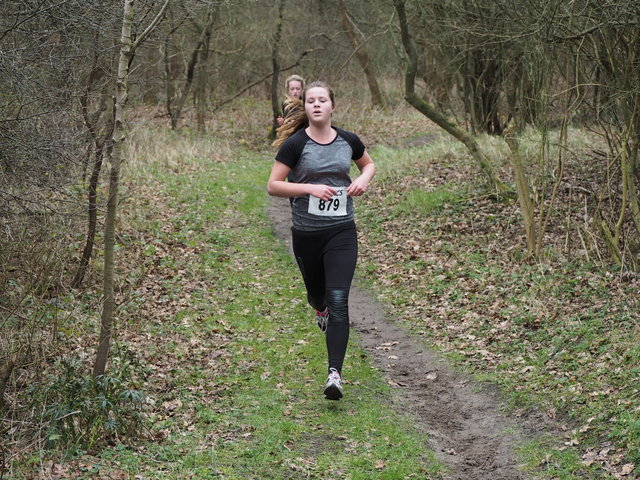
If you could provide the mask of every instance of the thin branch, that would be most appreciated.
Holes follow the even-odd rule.
[[[579,33],[566,37],[555,37],[554,41],[559,42],[570,41],[580,39],[604,27],[634,27],[638,25],[638,21],[628,21],[624,22],[615,22],[611,23],[603,22],[598,24]]]
[[[14,30],[21,25],[49,10],[54,9],[63,4],[67,2],[67,0],[64,0],[59,3],[52,5],[39,11],[34,12],[33,14],[27,17],[20,21],[19,22],[16,18],[16,22],[9,28],[3,32],[0,36],[0,41],[2,41],[7,34]],[[41,5],[45,2],[43,1]]]
[[[217,111],[224,105],[234,100],[253,87],[257,85],[266,80],[272,76],[274,72],[271,72],[254,82],[248,85],[244,88],[234,95],[226,99],[214,106],[212,113]],[[299,66],[302,58],[308,54],[318,50],[322,50],[320,47],[315,49],[309,49],[304,51],[292,65],[280,69],[279,72],[284,72]]]
[[[136,50],[137,48],[155,28],[162,19],[171,0],[165,0],[165,2],[161,9],[157,15],[154,19],[132,45],[132,51]]]

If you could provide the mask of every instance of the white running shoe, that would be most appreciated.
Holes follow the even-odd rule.
[[[315,308],[316,322],[323,333],[326,333],[328,323],[329,315],[328,309],[329,308],[325,307],[324,311],[321,312],[316,309]]]
[[[324,391],[325,398],[332,400],[339,400],[343,395],[343,389],[341,383],[341,378],[339,372],[334,368],[330,368],[330,372],[328,377]]]

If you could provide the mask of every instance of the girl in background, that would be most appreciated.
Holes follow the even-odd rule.
[[[287,96],[281,105],[281,108],[283,115],[276,118],[278,126],[282,126],[285,120],[291,115],[297,111],[303,110],[300,99],[304,86],[304,79],[298,75],[295,74],[288,77],[285,81],[285,88],[287,92]]]

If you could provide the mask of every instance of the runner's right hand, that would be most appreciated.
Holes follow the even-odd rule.
[[[336,189],[327,185],[310,184],[309,187],[309,194],[321,199],[322,200],[327,201],[331,199],[336,193]]]

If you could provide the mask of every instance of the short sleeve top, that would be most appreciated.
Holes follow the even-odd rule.
[[[356,134],[334,127],[337,133],[335,139],[327,144],[320,144],[311,139],[303,129],[299,130],[286,140],[277,153],[275,159],[291,168],[288,178],[289,182],[300,183],[323,184],[335,187],[346,187],[351,184],[350,171],[352,161],[363,157],[365,150],[365,146]],[[347,196],[347,210],[346,215],[338,216],[319,216],[309,212],[309,195],[291,197],[291,206],[293,227],[298,230],[311,231],[327,228],[354,221],[353,199]]]

